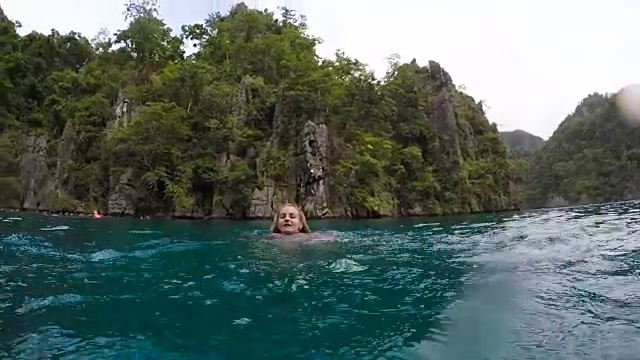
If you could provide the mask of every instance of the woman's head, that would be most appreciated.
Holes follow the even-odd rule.
[[[273,222],[270,229],[271,233],[293,234],[300,233],[311,233],[303,211],[295,205],[289,203],[285,203],[274,217]]]

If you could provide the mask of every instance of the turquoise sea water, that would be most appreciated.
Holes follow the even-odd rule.
[[[639,358],[640,320],[640,203],[630,202],[528,213],[406,220],[312,222],[313,229],[338,232],[336,242],[317,244],[277,244],[240,236],[244,233],[265,234],[267,222],[168,221],[124,219],[97,219],[0,212],[0,358],[21,359],[633,359]]]

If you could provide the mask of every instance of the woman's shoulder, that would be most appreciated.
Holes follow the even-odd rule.
[[[300,233],[288,235],[283,234],[279,233],[274,233],[270,234],[270,238],[275,239],[281,239],[304,240],[310,239],[317,240],[335,240],[337,235],[333,232],[310,232],[308,233]]]

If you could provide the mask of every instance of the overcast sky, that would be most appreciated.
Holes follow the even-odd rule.
[[[488,117],[503,130],[523,129],[547,139],[565,116],[571,112],[582,98],[593,92],[615,92],[627,84],[640,82],[640,1],[626,0],[551,1],[547,0],[488,0],[484,1],[442,0],[290,0],[246,0],[248,6],[275,10],[279,6],[285,5],[307,16],[310,32],[324,40],[318,51],[321,56],[331,56],[338,48],[366,63],[380,75],[384,73],[388,55],[398,52],[406,62],[415,57],[420,65],[432,60],[438,61],[450,74],[457,85],[464,84],[468,93],[478,100],[485,100],[489,106]],[[113,31],[124,27],[122,16],[124,0],[0,0],[1,5],[8,17],[23,22],[22,32],[34,30],[45,32],[55,28],[62,32],[77,31],[90,38],[103,27]],[[160,13],[172,28],[178,31],[181,24],[199,22],[215,11],[226,12],[234,0],[160,0]]]

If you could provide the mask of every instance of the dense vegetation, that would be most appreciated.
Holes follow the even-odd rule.
[[[546,142],[539,136],[534,135],[522,130],[515,130],[513,131],[504,131],[500,132],[500,136],[508,147],[509,155],[513,165],[513,174],[514,178],[513,187],[517,203],[524,204],[523,196],[527,188],[527,178],[530,171],[531,162],[535,153],[541,150]]]
[[[560,125],[541,151],[537,152],[531,160],[528,178],[526,202],[530,207],[554,206],[616,201],[638,198],[640,193],[640,128],[624,118],[616,102],[616,95],[604,95],[595,93],[585,98],[577,107]]]
[[[272,216],[274,206],[284,199],[301,204],[309,216],[366,216],[442,214],[507,209],[519,206],[513,187],[513,165],[495,126],[486,119],[481,104],[456,89],[447,73],[435,61],[424,67],[390,58],[388,72],[379,80],[363,64],[339,51],[333,59],[319,59],[314,49],[320,40],[307,34],[304,18],[285,8],[277,19],[272,13],[248,9],[244,4],[237,5],[227,15],[213,14],[202,24],[185,25],[178,36],[158,16],[152,1],[127,5],[128,27],[110,36],[104,33],[90,41],[76,33],[17,34],[15,22],[0,21],[0,205],[59,211],[90,211],[96,209],[114,214],[161,214],[190,217],[215,216],[239,218]],[[185,53],[185,44],[196,44],[193,54]]]
[[[540,137],[522,130],[515,130],[513,131],[503,131],[499,134],[509,149],[510,153],[515,157],[526,157],[542,149],[545,143],[544,139]]]

